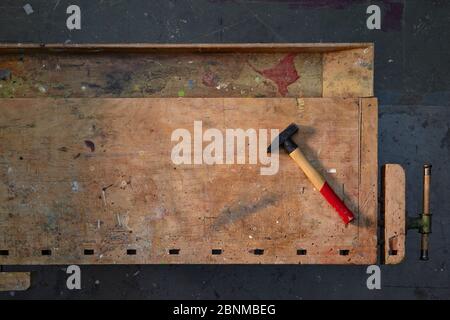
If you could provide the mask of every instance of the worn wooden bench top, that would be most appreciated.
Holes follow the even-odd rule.
[[[377,261],[377,103],[375,98],[158,98],[57,99],[0,99],[0,264],[43,264],[226,263],[372,264]],[[295,138],[309,159],[326,177],[356,215],[356,220],[346,227],[286,154],[280,153],[279,173],[271,176],[260,175],[260,164],[199,165],[175,164],[171,161],[171,151],[176,143],[171,140],[171,133],[178,128],[186,128],[192,132],[194,121],[202,121],[204,128],[281,129],[294,121],[302,128]]]

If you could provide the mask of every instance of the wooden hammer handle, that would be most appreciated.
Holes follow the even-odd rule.
[[[353,213],[349,210],[345,204],[334,192],[326,181],[314,167],[310,163],[306,158],[299,148],[297,148],[289,154],[291,158],[295,161],[315,187],[324,197],[327,201],[337,212],[343,220],[345,224],[347,224],[354,219]]]
[[[325,180],[320,174],[310,163],[306,158],[299,148],[297,148],[288,155],[298,164],[298,165],[302,170],[307,177],[312,183],[316,189],[320,191],[325,182]]]

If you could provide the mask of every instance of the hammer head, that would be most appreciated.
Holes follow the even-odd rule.
[[[299,129],[299,127],[294,123],[292,123],[278,135],[278,145],[284,147],[286,141],[287,142],[291,142],[291,138]],[[270,153],[271,151],[275,146],[274,144],[276,143],[277,139],[275,139],[272,143],[267,149],[267,152]]]

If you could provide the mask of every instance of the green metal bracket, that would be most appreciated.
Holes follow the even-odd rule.
[[[432,229],[431,227],[432,217],[431,219],[431,214],[425,215],[427,214],[420,214],[419,217],[408,217],[407,220],[407,224],[406,226],[408,230],[417,229],[419,233],[424,234],[430,234]]]
[[[423,210],[419,217],[411,218],[408,217],[406,221],[406,229],[417,229],[421,236],[421,243],[420,260],[428,260],[429,258],[428,254],[429,246],[429,235],[432,229],[432,216],[430,212],[430,204],[431,170],[431,165],[426,163],[423,167]]]

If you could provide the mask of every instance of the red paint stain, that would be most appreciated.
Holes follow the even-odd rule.
[[[286,4],[290,6],[288,7],[295,8],[301,7],[312,8],[321,8],[326,7],[340,9],[345,9],[352,5],[359,4],[367,2],[366,0],[254,0],[251,2],[258,3],[269,3]],[[215,3],[234,2],[234,0],[209,0],[210,2]],[[391,0],[383,0],[386,1],[393,1]]]
[[[284,97],[288,92],[288,86],[290,85],[300,78],[295,67],[294,61],[296,54],[290,53],[285,56],[278,64],[271,68],[260,71],[250,64],[251,67],[257,72],[266,78],[271,80],[277,85],[279,93]]]
[[[252,0],[253,3],[260,3],[264,5],[268,3],[274,3],[282,5],[286,5],[290,8],[295,9],[301,7],[314,10],[318,9],[327,8],[340,10],[355,7],[361,7],[366,8],[371,4],[366,0]],[[382,22],[382,31],[386,32],[389,31],[398,31],[402,29],[403,15],[405,0],[379,0],[377,4],[382,8],[383,15]],[[235,2],[235,0],[208,0],[214,3]]]
[[[402,27],[404,4],[402,3],[398,3],[390,1],[384,4],[385,9],[384,10],[384,15],[382,19],[382,31],[388,31],[392,30],[395,31],[400,31]]]
[[[202,82],[205,86],[212,87],[216,87],[218,83],[218,77],[213,73],[208,71],[208,72],[205,73],[202,78]]]

